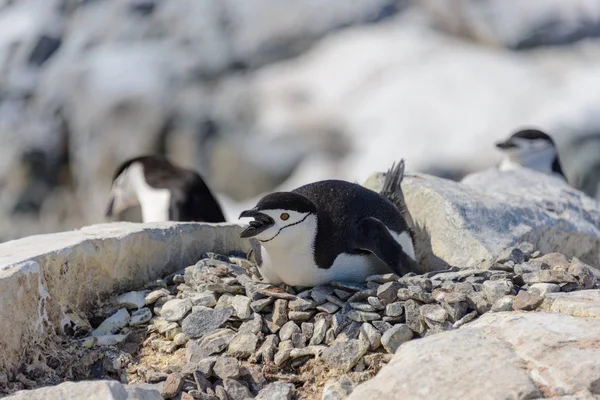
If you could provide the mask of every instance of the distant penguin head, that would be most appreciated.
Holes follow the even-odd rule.
[[[309,199],[299,194],[291,192],[277,192],[268,195],[261,199],[253,209],[241,212],[240,218],[254,218],[249,227],[239,234],[243,238],[255,238],[266,247],[286,244],[295,241],[312,239],[316,232],[317,220],[317,208]]]
[[[136,162],[132,163],[126,162],[119,166],[116,171],[113,180],[107,209],[104,215],[108,218],[115,216],[129,208],[140,205],[135,188],[135,179],[139,179],[139,175],[143,175],[142,165]]]
[[[557,158],[557,150],[554,141],[548,134],[536,129],[525,129],[517,132],[510,136],[507,140],[496,143],[496,147],[504,153],[506,162],[501,165],[501,169],[510,169],[509,165],[525,167],[545,172],[551,172],[552,165]]]

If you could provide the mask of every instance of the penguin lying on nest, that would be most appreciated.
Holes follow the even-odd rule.
[[[111,217],[131,207],[141,206],[143,222],[172,221],[225,222],[225,218],[218,202],[199,174],[195,171],[178,167],[164,157],[156,155],[146,155],[127,160],[118,167],[114,175],[110,199],[106,213],[106,217]]]
[[[401,276],[418,268],[415,258],[414,235],[403,216],[405,209],[403,198],[399,193],[404,173],[404,160],[388,170],[381,193],[376,193],[357,184],[338,180],[325,180],[306,185],[289,192],[276,192],[263,197],[253,209],[241,212],[240,218],[248,217],[255,218],[239,237],[256,239],[260,245],[255,247],[254,255],[263,278],[273,284],[284,283],[288,285],[313,286],[333,281],[346,281],[363,282],[369,275],[393,272]]]

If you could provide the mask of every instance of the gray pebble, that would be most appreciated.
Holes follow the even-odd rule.
[[[238,360],[232,357],[224,356],[218,358],[215,363],[213,367],[213,371],[216,376],[222,379],[234,379],[240,377],[240,366]]]
[[[340,309],[340,306],[330,302],[326,302],[326,303],[320,305],[316,307],[318,309],[317,310],[329,313],[329,314],[333,314],[334,313]]]
[[[381,343],[387,352],[391,354],[394,354],[401,344],[406,342],[412,339],[413,335],[413,330],[404,324],[398,324],[389,329],[382,335],[381,339]]]

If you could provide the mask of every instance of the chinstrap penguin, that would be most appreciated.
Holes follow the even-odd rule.
[[[525,129],[517,132],[510,136],[507,140],[496,143],[496,147],[502,151],[504,156],[498,167],[501,171],[506,171],[521,168],[526,168],[535,170],[544,173],[558,176],[566,180],[561,164],[556,146],[553,140],[548,134],[536,129]]]
[[[225,218],[218,202],[204,181],[197,172],[176,166],[164,157],[156,155],[147,155],[130,159],[121,164],[116,170],[113,180],[109,203],[106,212],[106,217],[111,217],[120,213],[129,207],[141,206],[143,222],[172,221],[225,222]]]
[[[333,281],[346,281],[363,282],[368,275],[392,272],[402,275],[417,269],[412,232],[402,215],[404,208],[403,197],[396,194],[404,174],[404,161],[388,170],[381,194],[365,188],[357,184],[339,180],[326,180],[305,185],[290,192],[276,192],[263,197],[253,209],[241,212],[240,218],[255,218],[239,236],[243,238],[253,238],[254,256],[264,280],[274,284],[284,283],[288,285],[313,286]]]

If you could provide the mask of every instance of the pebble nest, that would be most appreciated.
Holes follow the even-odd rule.
[[[195,264],[148,285],[145,289],[120,295],[72,328],[73,338],[68,340],[72,354],[77,348],[81,357],[87,357],[89,378],[111,377],[130,384],[154,384],[165,398],[217,400],[268,399],[342,399],[352,392],[353,387],[375,375],[401,345],[408,341],[458,328],[485,313],[517,310],[534,311],[542,304],[547,293],[595,288],[599,283],[589,267],[575,258],[569,261],[559,253],[542,255],[527,242],[505,250],[490,270],[454,268],[417,275],[413,273],[400,277],[392,273],[368,277],[365,283],[334,282],[312,288],[282,286],[278,287],[261,282],[256,266],[241,256],[207,253]]]

